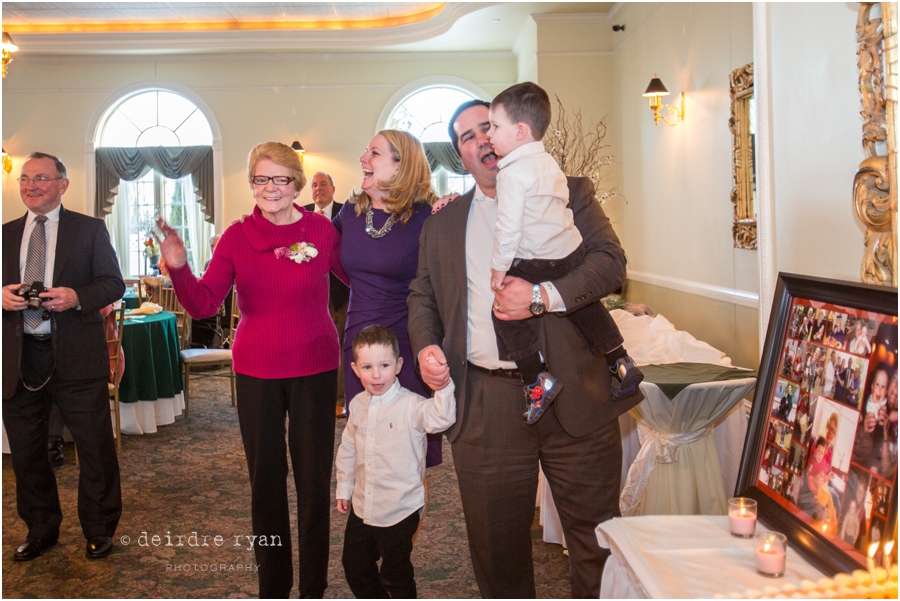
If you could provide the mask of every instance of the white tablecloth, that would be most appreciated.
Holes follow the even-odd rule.
[[[731,360],[721,351],[683,331],[679,331],[663,316],[635,316],[625,311],[613,310],[612,314],[625,341],[623,345],[638,365],[655,363],[700,362],[731,366]],[[746,411],[741,403],[715,421],[713,433],[722,476],[722,483],[725,494],[730,496],[735,488],[748,423]],[[566,545],[561,526],[546,478],[541,473],[537,503],[541,508],[540,522],[544,527],[544,542]],[[635,419],[629,413],[619,417],[623,451],[622,477],[620,487],[624,486],[628,471],[638,454],[640,447]]]
[[[727,516],[639,516],[609,520],[596,528],[599,545],[612,551],[605,566],[601,583],[600,598],[711,598],[718,594],[727,596],[733,592],[744,596],[749,589],[761,590],[770,586],[781,587],[790,583],[798,587],[803,580],[816,581],[826,576],[812,566],[794,549],[788,548],[786,572],[782,578],[770,578],[759,574],[756,570],[754,539],[741,539],[730,535],[729,522]],[[756,529],[766,529],[761,523]]]

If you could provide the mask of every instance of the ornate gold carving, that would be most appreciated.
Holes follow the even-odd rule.
[[[757,249],[757,228],[755,204],[754,200],[756,184],[755,178],[754,155],[755,146],[751,129],[750,101],[753,95],[753,64],[751,63],[731,72],[729,78],[731,101],[731,114],[729,120],[729,128],[733,135],[733,167],[734,187],[731,194],[734,211],[733,235],[735,248]]]
[[[861,163],[854,178],[854,206],[857,214],[866,227],[865,248],[861,268],[861,278],[864,283],[897,287],[897,187],[895,179],[897,167],[896,130],[896,98],[888,99],[886,95],[885,76],[892,73],[896,83],[896,7],[886,3],[860,3],[857,23],[859,79],[863,119],[862,142],[866,157]],[[885,36],[893,40],[893,56],[885,66]],[[872,8],[880,6],[883,15],[872,18]]]

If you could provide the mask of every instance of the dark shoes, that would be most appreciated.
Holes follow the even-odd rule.
[[[14,554],[14,560],[18,562],[30,561],[37,558],[44,552],[56,544],[58,539],[54,538],[49,540],[33,538],[29,538],[17,548]],[[86,557],[89,559],[99,559],[109,555],[113,547],[112,538],[104,536],[96,536],[88,539],[86,545]]]
[[[104,536],[96,536],[88,539],[86,546],[86,557],[89,559],[98,559],[103,558],[109,555],[113,547],[112,538]]]
[[[618,359],[614,365],[610,366],[611,382],[612,400],[616,401],[630,397],[638,392],[640,383],[643,381],[644,375],[634,363],[630,356],[626,356]]]
[[[532,425],[540,419],[546,410],[556,397],[562,388],[562,384],[548,372],[542,371],[538,376],[536,381],[532,384],[524,387],[525,398],[528,408],[524,415],[526,421],[528,425]]]
[[[48,444],[48,453],[51,464],[54,468],[62,466],[64,462],[63,443],[62,437],[52,437],[51,438]]]
[[[56,544],[58,538],[48,539],[29,538],[17,548],[14,554],[14,560],[18,562],[30,561],[39,557],[42,553]]]

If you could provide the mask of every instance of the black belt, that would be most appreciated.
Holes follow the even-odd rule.
[[[51,339],[52,338],[52,334],[27,334],[26,332],[26,335],[37,341],[47,341]]]
[[[510,379],[517,379],[521,381],[523,380],[522,374],[519,369],[488,369],[477,365],[469,361],[466,362],[468,366],[482,372],[492,376]]]

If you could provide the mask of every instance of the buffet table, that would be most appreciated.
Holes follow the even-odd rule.
[[[734,595],[746,597],[749,590],[761,591],[767,587],[781,588],[790,583],[799,588],[804,580],[817,581],[826,576],[811,565],[794,549],[788,548],[785,576],[777,578],[763,576],[756,571],[755,540],[731,536],[728,516],[641,516],[628,518],[615,518],[599,525],[596,530],[599,546],[610,549],[612,555],[606,562],[601,581],[600,598],[709,598]],[[767,529],[760,522],[756,531]]]
[[[120,385],[120,421],[123,434],[139,434],[156,433],[157,426],[172,424],[184,409],[182,372],[180,366],[180,349],[176,317],[173,313],[163,312],[155,315],[126,316],[122,345],[125,355],[125,369]]]

